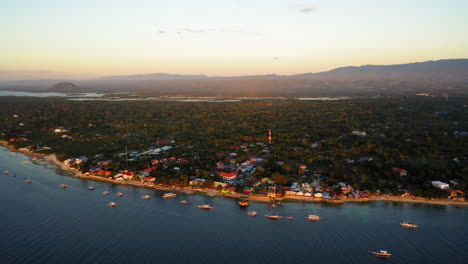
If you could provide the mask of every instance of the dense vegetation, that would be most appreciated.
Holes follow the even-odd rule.
[[[355,189],[381,190],[385,193],[395,193],[404,188],[419,196],[433,197],[441,195],[429,182],[433,180],[447,181],[457,179],[461,182],[455,188],[466,191],[468,178],[468,136],[458,132],[468,131],[468,113],[467,98],[418,97],[411,96],[394,98],[377,98],[331,101],[262,100],[222,103],[204,103],[137,101],[112,102],[104,101],[69,101],[65,99],[0,97],[0,137],[5,140],[24,138],[28,141],[15,141],[9,142],[17,147],[31,147],[35,149],[47,146],[51,148],[42,153],[58,153],[62,159],[84,155],[91,158],[85,166],[91,166],[98,160],[113,159],[112,169],[117,170],[126,168],[124,151],[127,145],[129,152],[140,152],[170,144],[173,148],[155,156],[138,156],[134,153],[127,167],[136,171],[149,167],[149,161],[153,158],[178,157],[189,161],[151,172],[159,181],[184,184],[192,177],[215,179],[212,175],[218,161],[229,162],[229,152],[237,152],[237,162],[241,163],[251,157],[261,157],[265,162],[255,171],[253,178],[273,177],[278,182],[285,184],[295,181],[306,181],[315,175],[322,175],[327,185],[342,181],[353,185]],[[59,127],[68,128],[67,138],[63,138],[63,133],[54,133],[53,129]],[[273,129],[273,144],[267,145],[267,129]],[[408,170],[408,176],[402,176],[394,171],[394,167]],[[232,148],[246,143],[250,146],[244,150]],[[355,130],[366,132],[365,136],[351,134]],[[175,143],[161,143],[161,139],[174,139]],[[299,169],[300,164],[308,165],[305,172]],[[180,170],[172,170],[176,165]]]

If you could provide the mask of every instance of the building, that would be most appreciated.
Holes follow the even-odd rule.
[[[449,184],[439,181],[432,181],[432,185],[437,188],[442,189],[442,190],[447,189],[449,188]]]
[[[237,178],[237,174],[233,172],[231,173],[224,172],[220,172],[219,175],[220,176],[224,179],[222,180],[228,181],[233,180]]]

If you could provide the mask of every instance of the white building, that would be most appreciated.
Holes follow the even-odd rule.
[[[439,181],[432,181],[432,185],[435,187],[443,190],[449,188],[449,184]]]

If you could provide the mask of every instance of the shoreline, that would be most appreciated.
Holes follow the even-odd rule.
[[[73,174],[68,176],[84,179],[110,183],[164,191],[168,191],[189,194],[203,194],[212,197],[220,196],[234,199],[242,197],[244,194],[235,193],[223,194],[217,190],[206,188],[201,189],[189,187],[176,187],[165,185],[156,185],[148,186],[140,182],[134,181],[118,181],[108,178],[97,176],[84,174],[77,170],[67,166],[62,162],[58,160],[55,154],[44,154],[30,151],[26,149],[18,149],[8,144],[8,142],[0,139],[0,145],[6,148],[13,153],[21,153],[29,157],[40,158],[55,165],[61,170],[65,172],[69,172]],[[332,204],[342,204],[350,202],[354,202],[363,203],[379,201],[414,203],[419,203],[437,205],[449,205],[468,206],[468,201],[456,201],[445,199],[435,199],[419,197],[384,196],[378,196],[372,195],[368,198],[346,199],[342,199],[340,203],[329,203]],[[318,199],[313,197],[301,197],[285,196],[284,199],[289,202],[323,202],[322,199]],[[250,196],[248,199],[259,202],[270,202],[270,199],[264,197]]]

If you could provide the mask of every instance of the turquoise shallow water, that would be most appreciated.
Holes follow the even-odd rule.
[[[0,174],[0,263],[312,263],[468,263],[468,208],[392,202],[350,203],[339,206],[332,206],[313,203],[288,203],[284,206],[272,208],[263,203],[253,203],[248,210],[258,211],[263,216],[250,217],[238,207],[235,200],[219,197],[213,198],[200,195],[179,195],[174,199],[165,200],[158,191],[91,181],[60,175],[53,166],[45,162],[25,164],[30,158],[21,154],[13,154],[4,148],[0,148],[0,171],[9,170],[18,176]],[[367,251],[386,249],[395,255],[386,260],[376,258]],[[263,217],[267,213],[276,213],[287,216],[294,216],[294,220],[270,220]],[[408,230],[400,227],[399,223],[404,220],[415,222],[421,227],[416,230]],[[305,221],[304,216],[312,213],[319,214],[323,219],[318,222]],[[211,203],[215,208],[210,211],[199,210],[196,204]],[[117,202],[118,206],[114,208],[105,207],[111,201]],[[148,193],[152,198],[146,201],[139,198]],[[62,182],[69,185],[68,190],[58,187]],[[189,206],[183,206],[179,203],[184,199],[189,202]],[[116,192],[126,193],[125,197],[115,197]],[[90,185],[97,187],[93,192],[86,188]],[[26,178],[32,179],[32,184],[23,183]],[[110,195],[101,195],[104,190],[111,191]]]

